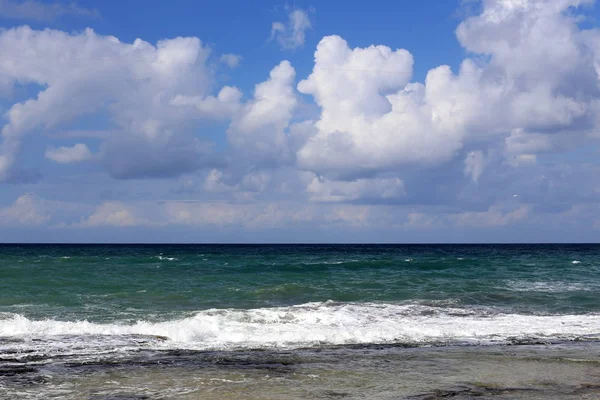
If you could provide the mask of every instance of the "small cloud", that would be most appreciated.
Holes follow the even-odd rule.
[[[104,226],[131,227],[142,225],[147,225],[149,222],[136,216],[135,211],[130,207],[119,202],[105,202],[98,206],[94,212],[80,224],[77,226],[89,226],[87,227]]]
[[[43,200],[31,193],[27,193],[17,198],[15,202],[11,205],[0,209],[0,224],[39,225],[48,221],[50,217],[46,211]]]
[[[99,17],[99,12],[94,9],[89,9],[79,6],[74,1],[67,4],[59,3],[45,3],[35,0],[26,0],[22,1],[16,0],[0,0],[0,17],[12,19],[30,20],[46,22],[53,21],[65,15],[75,15],[87,17]]]
[[[308,14],[306,11],[299,9],[295,9],[289,12],[287,24],[280,22],[274,22],[272,25],[270,40],[276,39],[282,48],[286,50],[293,50],[303,45],[305,40],[306,31],[312,27]]]
[[[52,148],[48,149],[45,153],[45,157],[58,163],[65,164],[73,163],[78,162],[87,161],[93,158],[93,156],[88,147],[85,144],[79,143],[71,147],[66,147]]]
[[[229,68],[233,69],[239,66],[243,58],[242,56],[234,54],[223,54],[220,58],[220,62],[227,65]]]
[[[483,153],[480,151],[473,151],[468,153],[465,159],[465,163],[464,174],[471,177],[474,182],[477,183],[479,178],[482,174],[484,170],[485,164],[485,159]]]

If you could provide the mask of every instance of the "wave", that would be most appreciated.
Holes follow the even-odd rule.
[[[510,291],[525,292],[533,292],[556,293],[561,293],[583,291],[590,291],[598,289],[596,285],[579,282],[548,282],[538,281],[534,282],[518,281],[506,281],[507,287]]]
[[[0,316],[0,336],[9,341],[20,340],[31,343],[41,339],[45,342],[66,337],[76,337],[80,340],[128,340],[135,335],[162,339],[153,341],[151,345],[163,348],[179,348],[203,350],[222,350],[246,348],[292,348],[331,345],[396,343],[419,344],[446,342],[469,342],[477,344],[489,344],[518,339],[570,339],[598,334],[600,329],[600,314],[543,316],[497,313],[489,309],[442,308],[419,305],[338,303],[324,302],[285,307],[243,310],[239,309],[215,309],[200,311],[191,317],[161,322],[140,321],[129,325],[120,323],[102,324],[83,321],[31,320],[18,314]]]

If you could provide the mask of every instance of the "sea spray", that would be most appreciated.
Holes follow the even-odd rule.
[[[168,338],[168,343],[160,343],[161,347],[207,350],[270,348],[292,348],[331,345],[386,343],[398,343],[416,345],[431,343],[474,343],[481,344],[500,343],[516,339],[573,339],[600,334],[600,314],[576,315],[529,315],[500,313],[491,309],[440,308],[413,304],[406,305],[373,303],[356,304],[352,303],[325,302],[283,307],[244,310],[236,309],[212,309],[200,311],[191,317],[155,323],[146,321],[139,321],[133,324],[117,323],[105,324],[82,321],[33,320],[20,315],[4,316],[0,321],[0,337],[58,340],[63,336],[78,337],[82,344],[89,338],[97,341],[99,336],[105,336],[107,341],[116,340],[133,335],[152,337]]]

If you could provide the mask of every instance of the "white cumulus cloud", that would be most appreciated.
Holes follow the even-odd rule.
[[[577,0],[485,0],[482,13],[465,19],[456,30],[459,41],[474,56],[464,60],[456,73],[447,65],[430,70],[424,83],[409,83],[412,71],[412,56],[407,50],[393,50],[384,46],[352,48],[339,36],[324,37],[317,47],[312,74],[297,85],[300,92],[313,96],[321,111],[319,119],[314,123],[317,132],[297,151],[299,166],[316,173],[352,179],[365,173],[396,171],[407,165],[427,166],[440,165],[458,156],[470,143],[505,144],[509,153],[559,150],[565,143],[565,134],[573,142],[595,134],[600,126],[600,89],[597,70],[600,58],[600,34],[594,30],[582,30],[577,23],[576,7],[592,2]],[[476,180],[482,172],[481,157],[472,152],[467,158],[467,174]]]
[[[449,229],[456,226],[485,229],[545,219],[539,215],[557,215],[573,208],[592,216],[599,201],[597,150],[600,133],[600,32],[593,21],[581,19],[592,0],[483,0],[479,11],[463,19],[455,34],[467,57],[456,67],[432,65],[422,83],[413,79],[413,56],[409,50],[387,46],[385,36],[380,43],[359,46],[336,35],[323,37],[315,49],[311,72],[298,77],[290,61],[276,62],[270,71],[263,70],[250,93],[241,92],[249,81],[220,83],[228,78],[229,68],[240,67],[239,75],[248,75],[236,54],[211,55],[211,49],[195,37],[176,37],[151,44],[141,39],[127,42],[89,30],[77,32],[22,27],[0,30],[0,94],[4,101],[0,140],[0,182],[34,181],[35,151],[26,135],[45,135],[46,158],[63,164],[95,160],[90,176],[100,176],[97,167],[110,174],[92,183],[94,195],[83,193],[88,209],[64,222],[82,221],[78,226],[137,226],[152,227],[192,225],[233,228],[282,227],[294,223],[321,226],[421,227]],[[287,21],[273,23],[272,39],[288,50],[303,45],[312,23],[306,10],[288,10]],[[44,221],[49,203],[25,196],[0,211],[3,222]],[[78,177],[52,188],[66,198]],[[81,131],[81,121],[92,121],[88,131]],[[53,141],[73,139],[68,148]],[[94,155],[84,143],[94,143]]]
[[[5,114],[7,122],[1,129],[2,141],[0,145],[0,179],[10,179],[11,170],[18,158],[23,137],[34,132],[62,129],[77,118],[101,112],[106,113],[123,139],[136,138],[150,145],[168,147],[175,136],[181,137],[194,123],[197,114],[171,103],[171,99],[177,95],[206,97],[212,79],[205,64],[210,51],[196,38],[178,38],[160,41],[154,45],[139,39],[130,44],[121,42],[115,37],[98,35],[92,30],[71,34],[54,30],[35,31],[27,26],[0,31],[0,75],[15,83],[37,85],[41,88],[38,95],[12,105]],[[149,159],[139,159],[137,163],[146,163]],[[172,161],[177,162],[177,156]]]
[[[244,157],[253,158],[258,157],[267,162],[288,157],[288,146],[285,132],[288,127],[297,103],[296,95],[294,88],[295,70],[288,61],[283,61],[272,69],[267,80],[256,85],[253,98],[245,104],[235,115],[227,132],[228,139],[233,148],[244,153]]]

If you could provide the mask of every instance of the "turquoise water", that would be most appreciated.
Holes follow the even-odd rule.
[[[120,399],[211,398],[406,398],[438,398],[438,394],[466,398],[488,394],[506,398],[597,398],[600,388],[591,384],[599,374],[597,359],[600,349],[600,245],[0,245],[0,398]]]
[[[244,309],[277,307],[328,301],[355,303],[374,302],[400,304],[415,303],[440,307],[448,306],[464,308],[490,307],[500,311],[528,314],[580,314],[600,311],[600,245],[501,245],[473,246],[297,245],[257,246],[211,245],[86,246],[26,245],[28,246],[0,246],[0,312],[19,314],[31,319],[82,320],[97,322],[148,320],[160,321],[210,308],[229,308]]]

